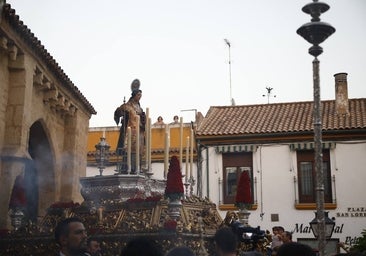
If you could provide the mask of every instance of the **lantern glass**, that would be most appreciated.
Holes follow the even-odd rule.
[[[334,231],[335,222],[331,219],[328,217],[328,212],[325,212],[325,229],[326,229],[325,233],[326,239],[330,239],[332,237],[333,229]]]
[[[103,170],[108,163],[109,161],[109,149],[110,147],[106,141],[107,140],[103,137],[101,137],[99,143],[95,145],[96,151],[95,156],[96,162],[100,172],[100,177],[102,174]]]
[[[315,213],[315,218],[309,223],[312,231],[315,238],[317,238],[319,234],[318,230],[318,226],[317,213]]]
[[[333,220],[328,217],[328,212],[324,212],[325,224],[325,237],[326,239],[330,239],[332,235],[334,229],[335,223]],[[312,231],[315,238],[318,238],[319,234],[318,225],[318,221],[317,214],[315,211],[315,218],[309,223]]]

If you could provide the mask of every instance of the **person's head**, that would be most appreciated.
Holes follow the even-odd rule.
[[[167,256],[195,256],[194,252],[188,247],[186,246],[179,246],[170,250],[166,255]]]
[[[276,226],[272,227],[272,230],[273,234],[277,235],[278,233],[278,228],[279,227]]]
[[[282,234],[281,239],[283,243],[293,242],[292,241],[292,233],[288,231],[284,231]]]
[[[80,219],[73,217],[67,218],[58,223],[55,229],[55,238],[56,242],[60,245],[62,252],[67,255],[79,253],[85,251],[87,247],[87,234],[84,226]]]
[[[178,122],[179,118],[176,114],[173,118],[174,122]]]
[[[290,243],[286,243],[280,246],[277,252],[277,256],[315,256],[316,254],[313,249],[309,246],[305,244],[302,244],[297,242],[294,242]]]
[[[277,229],[278,233],[281,234],[285,231],[283,227],[282,226],[278,226]]]
[[[162,122],[163,120],[162,116],[159,116],[157,119],[158,122]]]
[[[150,256],[161,256],[163,255],[159,248],[157,246],[155,242],[145,237],[137,237],[139,238],[134,238],[128,242],[126,246],[122,249],[120,256],[135,256],[139,255]]]
[[[216,249],[219,254],[220,255],[236,253],[237,247],[237,237],[235,233],[233,232],[231,228],[227,227],[223,227],[219,229],[215,232],[214,239]]]
[[[99,256],[101,252],[100,242],[95,238],[93,237],[89,237],[87,241],[87,252],[92,256]]]

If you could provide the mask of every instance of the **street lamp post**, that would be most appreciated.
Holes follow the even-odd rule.
[[[309,48],[309,54],[314,56],[313,65],[313,86],[314,108],[313,106],[314,134],[315,160],[316,184],[316,213],[318,232],[318,247],[320,256],[325,256],[325,243],[326,239],[325,232],[324,196],[324,178],[322,166],[322,128],[320,90],[319,67],[319,60],[316,58],[324,51],[319,45],[335,32],[335,29],[330,24],[320,21],[320,15],[328,10],[330,6],[325,3],[319,2],[317,0],[313,0],[313,2],[306,5],[302,8],[302,11],[312,16],[311,21],[303,25],[297,30],[297,34],[301,35],[306,40],[313,45]]]

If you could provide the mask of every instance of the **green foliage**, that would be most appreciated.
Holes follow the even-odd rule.
[[[364,229],[361,233],[362,236],[358,238],[356,244],[352,246],[351,251],[353,251],[366,252],[366,229]]]

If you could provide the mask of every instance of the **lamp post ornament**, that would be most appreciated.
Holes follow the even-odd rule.
[[[103,172],[103,171],[108,163],[109,161],[109,151],[110,147],[105,138],[103,134],[103,137],[100,138],[100,142],[99,143],[95,145],[96,150],[95,159],[96,157],[97,166],[99,170],[100,174],[101,177]]]
[[[312,45],[309,49],[309,54],[314,56],[313,65],[313,83],[314,105],[313,109],[314,113],[314,134],[315,156],[316,187],[316,206],[317,210],[316,214],[318,223],[318,248],[320,256],[325,256],[325,243],[326,239],[325,234],[324,194],[324,179],[322,165],[322,135],[321,108],[320,91],[319,68],[319,61],[317,58],[324,50],[319,45],[335,32],[335,29],[330,24],[320,21],[320,15],[328,10],[330,6],[325,3],[319,2],[317,0],[313,0],[313,2],[306,5],[301,9],[304,12],[311,15],[311,22],[306,23],[297,30],[297,34],[301,36]]]

